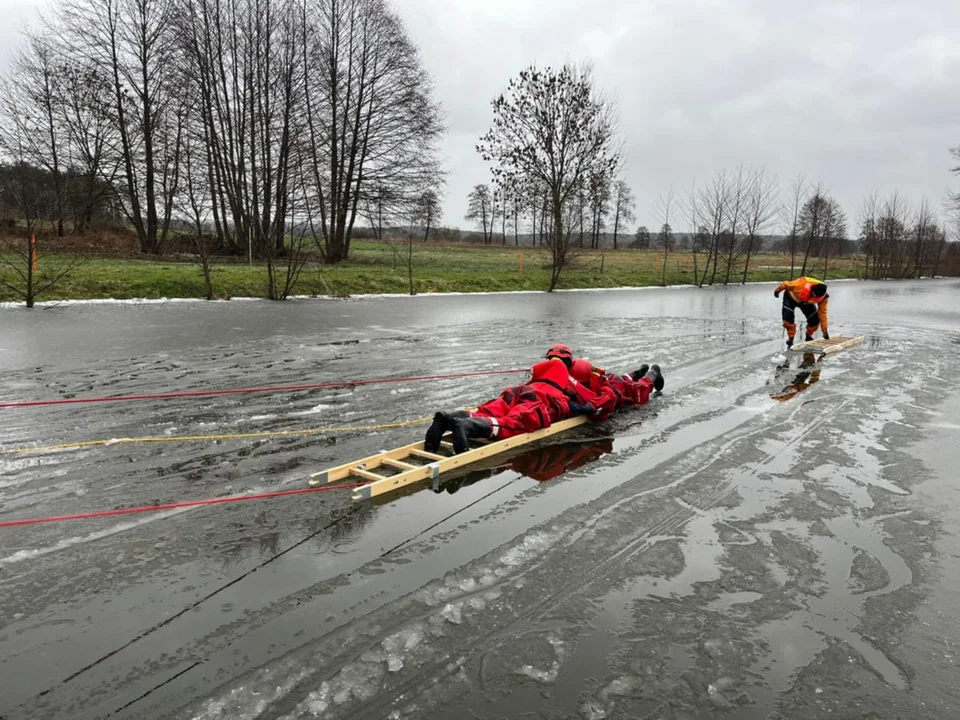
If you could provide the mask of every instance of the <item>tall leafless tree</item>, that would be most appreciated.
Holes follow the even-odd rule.
[[[618,246],[618,236],[621,223],[625,224],[634,222],[636,218],[634,211],[636,206],[636,199],[632,191],[627,183],[621,179],[614,184],[613,197],[612,203],[614,220],[613,223],[613,248],[616,250]]]
[[[749,181],[744,222],[744,248],[745,258],[743,267],[742,284],[746,283],[749,271],[750,262],[753,252],[761,247],[766,230],[776,217],[778,200],[777,195],[777,182],[775,178],[768,177],[764,169],[760,168],[754,171]]]
[[[506,92],[493,101],[494,118],[492,127],[480,140],[478,150],[484,159],[493,164],[495,177],[501,186],[519,189],[531,181],[538,183],[546,192],[552,228],[549,240],[551,255],[551,277],[548,291],[555,289],[561,273],[570,258],[570,219],[572,203],[577,194],[594,178],[613,179],[621,161],[621,150],[616,135],[616,122],[613,104],[595,91],[589,67],[576,67],[568,64],[559,69],[528,67],[510,82]]]
[[[805,241],[804,258],[800,271],[800,275],[806,275],[811,257],[822,258],[824,263],[823,279],[827,280],[830,251],[844,241],[846,236],[846,222],[844,214],[838,203],[828,195],[822,185],[817,185],[812,194],[800,209],[798,224],[799,235]]]
[[[424,243],[429,240],[430,230],[438,224],[442,213],[439,197],[436,190],[428,189],[417,198],[415,210],[415,219],[419,225],[423,227],[424,231]]]
[[[0,126],[0,145],[8,158],[16,158],[16,163],[27,163],[48,172],[52,182],[48,209],[54,222],[55,234],[62,238],[65,232],[66,184],[62,155],[64,142],[59,110],[58,75],[54,52],[48,43],[36,36],[28,36],[26,46],[15,56],[3,89]]]
[[[477,184],[468,195],[468,209],[464,219],[472,222],[479,223],[482,233],[484,244],[488,244],[493,232],[494,210],[494,198],[487,184]]]
[[[588,198],[591,223],[591,248],[595,249],[599,247],[602,232],[606,225],[606,219],[610,211],[611,191],[611,178],[603,174],[590,178],[588,185]]]
[[[407,196],[435,183],[438,175],[438,141],[443,129],[441,108],[433,99],[431,81],[398,15],[382,0],[294,0],[301,5],[302,66],[306,90],[304,105],[307,123],[305,144],[311,191],[311,212],[319,211],[325,259],[334,263],[348,258],[353,228],[366,188],[390,188],[395,194]]]
[[[176,104],[181,88],[176,87],[174,28],[174,0],[62,0],[60,31],[67,53],[110,80],[112,92],[112,111],[119,135],[124,187],[124,210],[139,239],[142,252],[159,253],[163,242],[163,230],[169,226],[176,172],[178,160]]]
[[[712,269],[709,284],[714,284],[718,270],[722,239],[728,222],[727,218],[730,190],[730,179],[728,173],[724,170],[720,170],[714,177],[710,184],[697,192],[697,223],[705,225],[708,229],[710,239],[706,251],[706,257],[702,272],[697,282],[698,286],[702,287]]]
[[[662,220],[661,230],[658,236],[658,242],[663,251],[663,255],[661,269],[661,285],[666,286],[666,271],[668,260],[670,250],[673,244],[673,230],[671,224],[676,207],[676,196],[671,187],[666,194],[661,195],[658,201],[658,213]]]
[[[791,183],[789,204],[781,206],[781,215],[785,224],[789,229],[788,233],[791,262],[790,276],[794,276],[798,250],[799,226],[799,218],[800,212],[808,197],[808,187],[804,176],[800,173]]]

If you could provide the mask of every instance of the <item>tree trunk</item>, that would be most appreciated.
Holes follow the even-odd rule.
[[[556,287],[566,259],[566,253],[565,240],[563,236],[562,213],[562,207],[558,199],[554,199],[553,206],[552,251],[552,258],[551,279],[548,292],[552,292]]]

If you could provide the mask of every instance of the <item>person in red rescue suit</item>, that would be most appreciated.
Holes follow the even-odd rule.
[[[469,440],[479,438],[500,440],[548,427],[557,421],[580,415],[588,415],[592,420],[602,421],[608,419],[619,404],[618,396],[611,386],[600,387],[598,392],[592,391],[569,374],[574,362],[572,353],[568,346],[557,344],[548,350],[545,361],[532,366],[530,380],[525,384],[509,388],[498,397],[483,404],[474,411],[438,412],[425,436],[424,449],[430,452],[437,452],[442,434],[452,430],[455,454],[469,450]]]
[[[645,364],[635,371],[629,374],[608,373],[601,368],[595,367],[587,359],[578,359],[572,365],[571,374],[579,383],[586,385],[592,392],[599,393],[612,391],[617,399],[615,410],[630,405],[642,405],[647,403],[652,392],[663,390],[664,380],[659,365],[649,366]]]
[[[589,415],[596,420],[606,419],[615,408],[616,399],[612,392],[601,396],[592,392],[573,379],[569,371],[573,361],[572,353],[567,346],[555,345],[548,352],[545,360],[532,366],[530,379],[526,383],[506,389],[497,397],[482,404],[475,411],[437,412],[425,435],[424,449],[429,452],[437,452],[442,434],[452,431],[454,452],[461,453],[469,449],[470,439],[489,439],[500,440],[546,428],[557,421],[580,415]]]
[[[828,326],[828,297],[826,284],[815,278],[805,276],[791,281],[786,281],[777,286],[773,295],[779,298],[781,292],[784,293],[782,309],[783,326],[787,331],[788,338],[786,344],[789,349],[793,344],[797,329],[795,322],[795,311],[798,307],[806,317],[806,328],[805,341],[811,341],[817,329],[821,329],[823,338],[829,341]]]

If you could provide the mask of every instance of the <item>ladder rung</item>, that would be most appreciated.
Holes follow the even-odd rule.
[[[381,464],[397,469],[405,471],[417,469],[417,466],[398,460],[390,458],[384,458]]]
[[[387,477],[380,474],[357,468],[351,468],[351,473],[369,481],[376,481],[385,479]]]
[[[415,456],[433,461],[436,461],[445,459],[445,456],[440,455],[421,450],[415,449],[410,450],[410,454]]]

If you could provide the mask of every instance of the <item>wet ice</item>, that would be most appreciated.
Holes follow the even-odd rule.
[[[848,283],[837,288],[837,328],[881,338],[882,344],[833,355],[819,381],[785,404],[770,399],[770,356],[781,347],[767,291],[740,288],[474,298],[361,300],[333,304],[235,305],[126,308],[130,322],[110,316],[110,307],[65,308],[63,326],[11,350],[0,386],[17,396],[147,392],[185,381],[192,387],[249,385],[251,369],[269,364],[275,384],[518,366],[558,337],[610,368],[658,357],[669,371],[667,392],[649,408],[613,421],[614,453],[541,486],[508,470],[451,495],[423,493],[360,509],[333,494],[289,503],[150,515],[136,521],[18,530],[2,537],[3,618],[0,667],[0,715],[66,706],[91,716],[116,712],[119,698],[141,698],[126,711],[130,717],[460,717],[472,706],[509,718],[529,711],[588,717],[647,716],[668,700],[678,716],[803,717],[831,709],[863,707],[878,717],[946,717],[944,704],[926,711],[908,681],[929,669],[921,659],[905,674],[899,639],[921,601],[941,528],[935,503],[920,503],[913,492],[930,471],[905,463],[903,449],[944,418],[937,409],[960,371],[941,329],[919,327],[908,284],[883,286],[896,297],[878,324],[871,284]],[[112,444],[99,450],[0,460],[0,512],[9,517],[207,496],[230,490],[302,487],[306,473],[412,440],[417,428],[333,437],[156,448]],[[49,441],[213,432],[225,426],[287,431],[304,425],[393,423],[493,395],[512,378],[496,375],[382,390],[370,387],[161,405],[36,414]],[[4,448],[37,443],[37,426],[30,418],[4,415]],[[106,635],[86,615],[100,603],[118,608],[125,625]],[[91,328],[105,319],[129,335],[93,343]],[[49,351],[52,335],[75,349],[70,358]],[[26,372],[28,358],[50,355],[51,366]],[[959,292],[956,283],[940,283],[937,297]],[[192,317],[209,335],[197,336],[183,320]],[[50,650],[59,658],[53,667],[38,662]],[[61,680],[103,657],[75,679]]]

